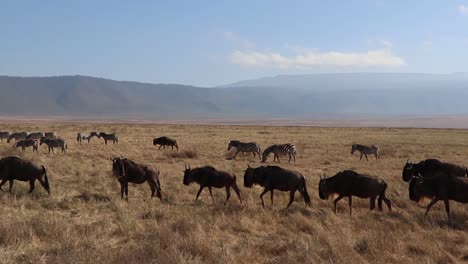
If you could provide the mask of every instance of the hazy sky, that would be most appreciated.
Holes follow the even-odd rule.
[[[431,1],[384,0],[362,1],[215,1],[102,1],[32,1],[13,0],[0,2],[0,75],[31,76],[72,75],[78,74],[116,79],[160,83],[178,83],[208,86],[225,84],[241,80],[279,74],[297,74],[326,72],[375,71],[442,73],[468,71],[468,1],[435,0]]]

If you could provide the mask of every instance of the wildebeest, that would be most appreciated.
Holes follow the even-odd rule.
[[[2,180],[0,184],[0,190],[3,185],[9,180],[9,192],[11,193],[13,186],[14,180],[25,181],[30,181],[30,187],[29,194],[33,191],[35,187],[35,181],[38,180],[45,190],[50,194],[50,188],[45,166],[39,166],[29,161],[23,160],[17,157],[8,157],[0,159],[0,177]]]
[[[54,148],[61,148],[63,154],[67,148],[67,144],[65,140],[63,139],[49,139],[44,137],[40,139],[40,145],[45,144],[48,146],[48,152],[49,154],[52,149],[52,153],[55,154],[54,152]]]
[[[114,134],[108,134],[104,132],[100,132],[98,135],[98,138],[103,138],[105,142],[106,146],[107,145],[107,141],[111,141],[114,143],[112,144],[118,143],[118,137]]]
[[[254,158],[255,158],[257,153],[261,162],[261,152],[260,147],[257,143],[253,142],[244,143],[237,140],[230,140],[228,144],[228,146],[227,151],[228,151],[232,148],[236,148],[236,152],[233,158],[234,160],[235,158],[239,152],[242,152],[243,158],[244,156],[245,158],[244,153],[253,153]]]
[[[230,189],[231,188],[235,191],[242,205],[242,200],[240,195],[240,191],[237,185],[235,175],[227,172],[217,170],[211,166],[207,166],[191,169],[191,167],[186,165],[184,171],[183,184],[187,186],[194,182],[198,183],[200,187],[199,191],[197,192],[195,201],[197,201],[202,190],[206,187],[208,188],[211,197],[214,204],[215,202],[212,193],[212,187],[219,188],[225,187],[226,192],[227,196],[225,204],[226,204],[231,196]]]
[[[447,176],[435,176],[430,178],[419,176],[413,176],[410,182],[409,189],[409,196],[412,201],[419,202],[423,196],[433,200],[427,205],[427,207],[425,215],[427,215],[431,207],[440,200],[444,201],[447,216],[449,221],[451,220],[450,213],[449,199],[455,201],[462,203],[468,203],[468,179],[459,177],[452,177],[445,175]]]
[[[378,146],[376,145],[366,146],[358,144],[353,144],[352,147],[351,154],[354,154],[355,151],[359,151],[360,153],[360,160],[362,160],[363,154],[368,162],[368,153],[369,155],[373,154],[374,155],[376,160],[379,159],[380,156],[379,151],[380,150]]]
[[[151,198],[154,196],[155,192],[157,197],[162,201],[161,186],[159,178],[160,172],[151,165],[139,164],[133,161],[126,158],[120,157],[115,158],[109,158],[113,161],[112,170],[113,176],[116,177],[120,184],[121,188],[121,198],[123,199],[125,192],[126,199],[128,202],[128,183],[142,184],[148,182],[151,189]]]
[[[56,139],[58,137],[56,133],[54,132],[45,132],[44,135],[44,137],[51,139]]]
[[[289,157],[288,163],[289,162],[290,162],[292,158],[296,161],[296,146],[292,144],[286,143],[288,144],[278,144],[272,145],[268,147],[264,150],[262,154],[262,158],[261,162],[264,163],[267,159],[270,153],[274,153],[274,162],[276,158],[279,164],[280,161],[279,158],[279,155],[288,155]]]
[[[43,132],[32,132],[34,133],[29,133],[26,138],[27,139],[35,140],[39,140],[41,138],[45,136]]]
[[[170,138],[165,136],[161,136],[163,137],[154,138],[153,141],[153,145],[160,145],[158,149],[159,151],[163,146],[164,150],[166,146],[170,146],[171,148],[172,149],[176,148],[177,152],[179,149],[179,148],[176,140]]]
[[[273,206],[273,200],[274,190],[285,191],[283,192],[290,191],[290,200],[286,207],[289,208],[294,200],[294,196],[296,191],[300,192],[307,206],[310,206],[310,197],[307,191],[305,178],[300,172],[285,169],[275,166],[261,166],[256,168],[252,168],[249,166],[246,170],[244,176],[244,186],[250,188],[255,184],[262,186],[264,189],[260,196],[262,203],[262,207],[265,208],[263,197],[269,190],[271,193],[271,203]]]
[[[13,139],[15,139],[15,142],[26,138],[28,135],[28,133],[26,132],[14,132],[16,133],[11,133],[9,137],[7,139],[7,143],[11,143],[9,142]]]
[[[402,177],[405,182],[407,182],[411,180],[413,176],[417,176],[422,175],[422,177],[431,177],[429,178],[440,176],[450,176],[463,177],[467,176],[468,172],[467,168],[457,165],[440,161],[436,159],[427,159],[418,163],[414,163],[408,159],[405,165],[402,172]]]
[[[4,131],[6,132],[0,132],[0,141],[3,141],[3,139],[8,139],[9,135],[10,137],[10,132]]]
[[[391,201],[386,198],[386,193],[387,185],[385,181],[377,177],[357,173],[350,170],[346,170],[336,174],[332,177],[321,177],[319,185],[319,195],[321,199],[328,199],[329,195],[336,194],[339,196],[334,201],[334,211],[337,213],[336,203],[344,197],[348,197],[350,216],[352,213],[352,196],[356,196],[360,198],[370,198],[370,210],[375,209],[375,201],[378,196],[378,206],[379,210],[382,210],[382,200],[383,200],[391,212]]]
[[[21,147],[23,151],[28,147],[32,147],[34,153],[38,151],[38,143],[36,140],[28,139],[24,139],[19,141],[14,144],[14,148],[17,148]]]

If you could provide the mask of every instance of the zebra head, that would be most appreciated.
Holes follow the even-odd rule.
[[[351,154],[355,154],[354,153],[357,149],[357,144],[354,144],[352,145]]]

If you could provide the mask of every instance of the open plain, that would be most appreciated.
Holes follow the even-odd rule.
[[[462,165],[468,165],[468,132],[464,130],[434,129],[335,128],[262,126],[162,125],[35,122],[2,122],[0,130],[15,131],[53,131],[69,142],[66,153],[47,154],[47,146],[40,146],[38,155],[29,150],[12,149],[12,143],[0,142],[0,158],[14,155],[47,166],[51,187],[50,197],[38,183],[33,194],[28,194],[29,183],[16,182],[12,194],[0,193],[0,263],[405,263],[457,263],[468,260],[468,206],[451,201],[453,223],[448,225],[442,201],[434,206],[428,217],[424,216],[426,201],[418,205],[408,199],[408,183],[402,181],[402,169],[407,159],[418,161],[428,158],[435,158]],[[243,188],[243,174],[247,165],[255,167],[260,165],[259,160],[248,154],[245,159],[240,155],[234,160],[228,160],[227,145],[229,139],[256,141],[264,149],[272,143],[294,143],[298,149],[297,162],[289,164],[284,156],[280,166],[302,172],[307,177],[307,186],[313,205],[308,209],[299,194],[289,210],[284,209],[289,197],[287,193],[275,192],[275,205],[271,207],[268,193],[265,197],[266,209],[261,208],[259,196],[261,188]],[[333,213],[331,200],[320,200],[318,194],[319,175],[331,176],[345,168],[382,177],[388,184],[387,197],[393,201],[393,211],[369,211],[369,200],[354,199],[353,215],[349,217],[347,198],[338,203],[338,215]],[[183,169],[186,162],[193,167],[210,165],[236,174],[244,204],[240,204],[235,195],[224,207],[225,189],[214,189],[216,204],[212,203],[207,190],[202,193],[198,202],[193,203],[198,186],[192,185],[188,187],[182,184]],[[112,176],[109,157],[122,155],[139,163],[151,164],[160,170],[163,198],[162,204],[157,198],[150,199],[149,185],[129,185],[129,202],[120,199],[120,186]],[[377,144],[381,150],[381,159],[377,161],[370,155],[368,162],[350,154],[352,143]],[[96,131],[113,132],[119,136],[119,143],[104,145],[104,140],[95,138],[80,145],[76,141],[76,133]],[[180,151],[159,151],[152,144],[152,138],[164,135],[178,139]],[[266,164],[273,164],[271,155]]]

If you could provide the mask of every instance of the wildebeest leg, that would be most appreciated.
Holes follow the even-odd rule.
[[[273,201],[274,191],[272,188],[270,192],[271,192],[271,205],[273,208]]]
[[[5,180],[4,178],[0,184],[0,190],[3,191],[2,186],[9,180],[5,178]]]
[[[47,186],[47,185],[42,178],[37,178],[37,179],[43,188],[50,194],[50,192]],[[34,182],[33,183],[34,185]]]
[[[30,188],[29,193],[32,193],[35,187],[35,179],[31,179],[30,182]]]
[[[126,180],[125,185],[125,192],[126,200],[128,203],[128,183]]]
[[[444,201],[446,212],[448,217],[448,221],[451,222],[450,209],[449,202],[448,198],[445,198]]]
[[[210,186],[207,188],[209,189],[209,193],[212,199],[213,203],[214,205],[215,203],[215,202],[214,198],[212,194],[212,187]]]
[[[121,187],[121,199],[123,199],[125,190],[124,185],[123,183],[120,183]]]
[[[240,200],[241,205],[242,204],[242,200],[240,195],[240,191],[235,181],[231,186],[233,188],[237,195],[239,200]]]
[[[151,191],[151,198],[153,198],[154,194],[156,191],[156,187],[153,185],[155,184],[150,181],[152,180],[149,180],[147,181],[150,187]]]
[[[107,139],[103,139],[105,140],[105,145],[107,145]]]
[[[294,196],[295,196],[296,189],[292,190],[290,192],[290,200],[287,206],[286,205],[286,209],[290,207],[294,200]]]
[[[230,190],[230,186],[226,186],[225,189],[226,189],[226,193],[227,197],[226,195],[226,200],[224,205],[226,205],[231,196]]]
[[[349,204],[350,216],[352,215],[352,196],[351,195],[349,196],[348,197]]]
[[[360,161],[361,159],[362,161],[363,153],[361,153],[360,157]]]
[[[268,189],[266,187],[260,195],[261,200],[262,204],[262,207],[265,208],[264,204],[263,195],[267,193],[267,192],[271,190]]]
[[[279,155],[276,154],[277,160],[279,164],[280,162]]]
[[[9,181],[9,193],[13,192],[12,191],[14,180],[12,177]]]
[[[370,200],[370,209],[371,211],[375,209],[375,203],[376,197],[371,197]],[[379,201],[379,210],[383,210],[381,208],[381,204]]]
[[[344,197],[343,195],[339,195],[334,201],[334,211],[336,215],[337,211],[337,206],[336,206],[338,201],[342,199]]]
[[[159,145],[161,146],[157,149],[160,150],[163,145]]]
[[[204,187],[205,186],[200,186],[200,188],[196,195],[196,197],[195,201],[197,201],[199,197],[199,196],[202,191]]]
[[[367,154],[364,153],[364,155],[366,159],[366,161],[368,161],[368,157]]]
[[[433,205],[439,201],[439,199],[440,198],[436,197],[428,204],[427,209],[425,215],[426,216],[427,216],[430,209]]]
[[[238,153],[241,151],[237,150],[233,158],[234,160],[238,154]]]

